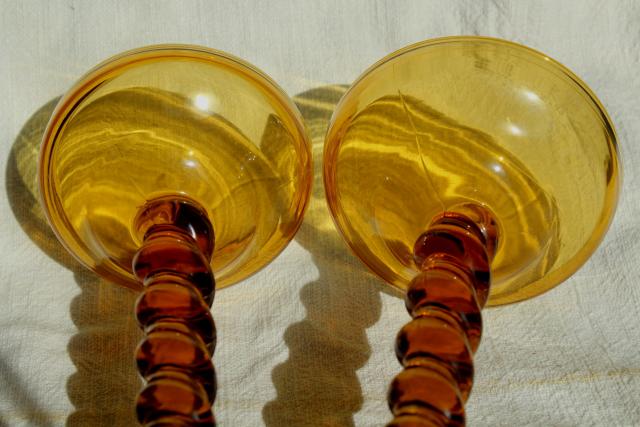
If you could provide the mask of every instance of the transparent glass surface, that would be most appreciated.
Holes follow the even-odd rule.
[[[454,37],[423,42],[393,53],[366,71],[341,100],[332,118],[324,151],[324,176],[327,199],[335,221],[352,249],[371,269],[392,284],[404,290],[417,271],[411,252],[417,237],[425,231],[433,217],[446,210],[464,210],[465,203],[483,205],[496,216],[500,238],[492,268],[493,280],[489,304],[502,304],[532,297],[562,282],[584,263],[602,239],[614,212],[620,182],[615,133],[604,108],[585,84],[565,67],[541,53],[507,41],[477,37]]]
[[[39,178],[44,207],[52,227],[65,246],[85,265],[121,284],[133,287],[139,286],[131,274],[131,258],[141,243],[132,223],[140,207],[154,197],[175,194],[190,197],[206,209],[216,234],[212,264],[219,288],[238,281],[261,268],[281,251],[298,229],[309,197],[312,175],[310,147],[297,109],[277,85],[255,68],[227,54],[195,46],[166,45],[146,47],[119,55],[99,65],[79,81],[60,101],[46,131],[41,152]]]

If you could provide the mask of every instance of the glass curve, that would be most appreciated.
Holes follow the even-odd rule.
[[[326,198],[337,226],[354,252],[378,275],[403,291],[418,272],[410,253],[417,237],[424,231],[433,217],[445,210],[463,210],[466,203],[483,205],[495,214],[501,236],[493,264],[492,290],[489,305],[497,305],[534,297],[566,279],[584,263],[602,239],[614,213],[619,187],[619,167],[616,137],[611,120],[591,89],[568,69],[540,52],[508,41],[482,37],[450,37],[422,42],[397,51],[371,66],[351,87],[335,109],[326,138],[323,163]]]
[[[86,266],[117,283],[134,288],[140,287],[131,274],[131,258],[142,243],[132,227],[137,211],[149,199],[173,194],[190,197],[204,207],[215,229],[216,245],[212,260],[218,288],[232,284],[254,273],[276,256],[292,238],[300,225],[309,198],[312,176],[310,145],[298,109],[274,82],[254,67],[225,53],[202,47],[187,45],[159,45],[140,48],[116,56],[100,64],[84,76],[60,101],[44,135],[39,164],[39,183],[43,206],[53,230],[67,249]]]

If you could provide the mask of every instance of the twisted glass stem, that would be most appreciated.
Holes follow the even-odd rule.
[[[464,405],[472,388],[473,378],[473,355],[479,345],[482,327],[480,311],[487,301],[490,283],[490,271],[489,266],[495,246],[495,234],[487,236],[486,229],[464,215],[456,213],[445,213],[433,222],[427,231],[418,238],[414,248],[414,258],[421,271],[411,282],[406,295],[406,306],[413,319],[401,329],[396,340],[396,356],[405,369],[394,378],[389,390],[388,401],[394,418],[386,427],[464,426],[465,422]]]
[[[138,370],[147,383],[138,396],[136,410],[139,422],[146,427],[173,426],[215,426],[215,421],[211,409],[216,393],[215,371],[211,359],[216,343],[215,325],[209,308],[213,300],[215,284],[210,262],[213,245],[213,230],[208,220],[199,208],[184,201],[161,201],[150,204],[138,218],[138,226],[144,229],[143,243],[133,259],[133,272],[145,287],[136,304],[136,317],[146,336],[135,351]]]

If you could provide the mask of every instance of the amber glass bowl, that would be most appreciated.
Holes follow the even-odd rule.
[[[417,237],[427,229],[432,219],[444,211],[460,211],[471,205],[483,205],[496,219],[500,238],[492,268],[493,281],[489,303],[495,305],[517,301],[542,293],[566,279],[582,265],[601,241],[614,213],[619,185],[619,167],[615,133],[610,118],[592,91],[570,70],[542,53],[508,41],[481,37],[453,37],[425,41],[395,52],[372,66],[352,85],[335,110],[327,135],[324,157],[324,177],[327,200],[338,227],[355,253],[378,275],[402,290],[418,272],[411,253]]]
[[[187,197],[203,207],[214,226],[216,243],[212,261],[218,288],[234,283],[258,270],[276,256],[291,239],[300,225],[310,192],[312,173],[310,146],[297,109],[272,80],[252,66],[228,54],[197,46],[159,45],[126,52],[104,62],[85,75],[60,101],[47,128],[41,151],[39,181],[45,211],[55,232],[63,243],[83,264],[118,283],[135,288],[140,286],[131,273],[131,259],[142,243],[133,226],[138,209],[151,199],[166,196]]]

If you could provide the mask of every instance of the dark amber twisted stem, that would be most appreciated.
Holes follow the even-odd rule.
[[[413,319],[401,329],[396,340],[396,356],[405,369],[394,378],[389,390],[388,401],[394,417],[386,427],[465,426],[464,405],[471,390],[473,379],[473,354],[479,345],[482,327],[480,311],[488,298],[490,282],[490,263],[496,243],[495,228],[491,221],[478,223],[466,215],[447,212],[432,222],[428,230],[418,238],[414,248],[414,258],[421,271],[411,282],[406,295],[406,306]],[[477,219],[488,220],[486,216]]]
[[[213,229],[203,209],[190,200],[179,198],[164,198],[147,203],[136,219],[137,230],[143,237],[143,242],[133,261],[133,272],[145,287],[136,304],[136,317],[146,336],[136,349],[136,359],[139,372],[147,382],[137,399],[136,411],[139,422],[146,427],[175,426],[215,426],[211,408],[216,394],[215,371],[211,360],[216,340],[215,326],[209,308],[214,297],[215,284],[210,262],[214,242]]]

